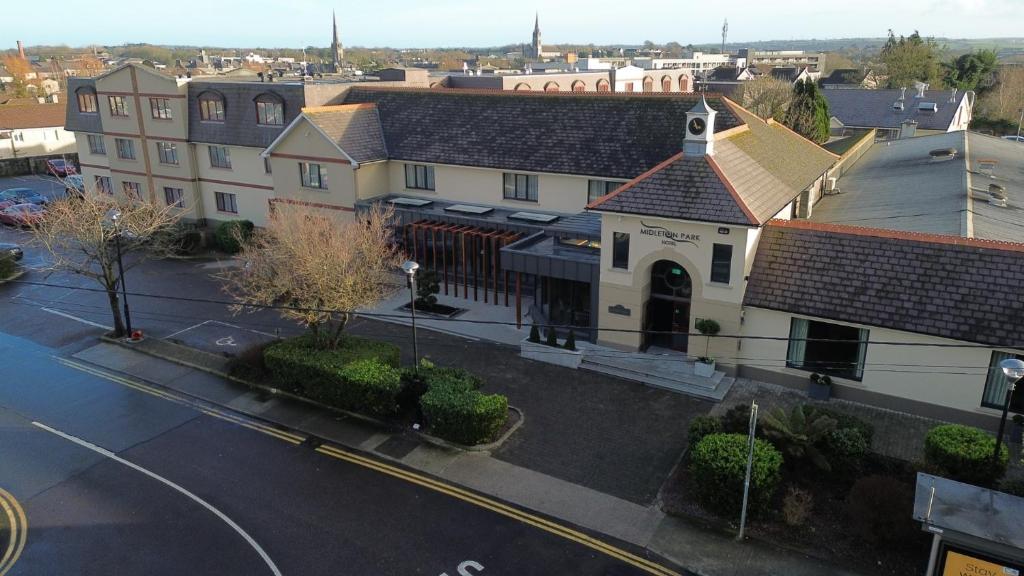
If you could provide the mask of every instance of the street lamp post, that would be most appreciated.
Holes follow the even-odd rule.
[[[127,296],[120,240],[121,234],[118,223],[122,213],[118,210],[114,210],[110,215],[112,221],[115,229],[115,240],[116,252],[119,274],[119,279],[121,287],[126,329],[128,337],[131,337],[132,331],[129,306]]]
[[[1007,379],[1007,388],[1000,422],[997,435],[993,461],[998,464],[1006,420],[1013,393],[1017,384],[1024,380],[1024,361],[1017,358],[1010,358],[1000,362],[1000,367]]]
[[[414,354],[414,370],[417,374],[419,361],[417,337],[415,303],[415,278],[419,265],[414,261],[409,260],[402,264],[402,270],[406,273],[410,292],[410,307],[412,326],[413,354]]]

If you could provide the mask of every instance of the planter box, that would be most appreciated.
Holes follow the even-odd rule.
[[[574,369],[578,369],[582,360],[583,354],[581,350],[572,351],[559,347],[554,347],[541,343],[534,343],[525,338],[521,343],[521,357]]]
[[[831,385],[825,385],[814,382],[809,382],[808,389],[808,395],[811,399],[824,401],[829,399],[831,394]]]
[[[715,362],[706,363],[698,361],[694,363],[694,375],[709,378],[714,376],[716,366]]]

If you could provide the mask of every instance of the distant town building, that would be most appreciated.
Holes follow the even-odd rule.
[[[832,134],[841,136],[847,129],[878,129],[878,139],[894,139],[938,133],[966,130],[971,120],[975,98],[974,92],[952,89],[948,91],[927,90],[927,84],[919,84],[912,92],[905,89],[874,90],[862,89],[822,90],[823,95],[829,103]]]
[[[748,66],[759,67],[796,66],[807,67],[812,72],[823,72],[825,64],[826,54],[792,50],[758,51],[751,49],[740,49],[738,53],[739,57],[746,58]]]
[[[522,53],[522,57],[527,60],[541,61],[546,58],[554,58],[560,56],[560,52],[544,52],[541,33],[539,26],[539,13],[535,15],[535,26],[532,35],[532,39],[530,44],[525,46]]]
[[[55,104],[0,105],[0,159],[35,157],[62,154],[72,154],[76,152],[75,134],[64,130],[66,111],[66,103]]]
[[[857,69],[837,69],[832,71],[829,75],[821,79],[820,83],[823,89],[853,89],[857,88],[876,89],[883,83],[883,78],[870,69],[863,70]]]

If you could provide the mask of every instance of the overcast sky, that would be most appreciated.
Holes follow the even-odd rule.
[[[638,44],[645,40],[699,44],[720,42],[722,19],[729,18],[729,42],[822,38],[881,37],[891,27],[899,34],[919,29],[923,35],[959,38],[1023,36],[1024,0],[785,0],[730,2],[679,0],[664,2],[624,2],[620,0],[535,0],[536,7],[524,2],[488,2],[477,0],[392,0],[333,2],[325,0],[173,0],[169,2],[145,1],[86,7],[80,0],[47,0],[46,12],[60,17],[42,19],[39,2],[3,1],[4,36],[12,46],[18,38],[28,44],[110,45],[132,42],[191,45],[284,47],[325,46],[330,43],[330,14],[337,9],[343,45],[409,47],[492,46],[529,41],[535,9],[539,11],[544,43]]]

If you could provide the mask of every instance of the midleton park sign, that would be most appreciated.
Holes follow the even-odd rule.
[[[659,238],[663,238],[663,244],[672,245],[679,243],[686,243],[697,246],[700,241],[700,234],[679,233],[660,226],[649,225],[641,220],[641,235],[649,236]]]

